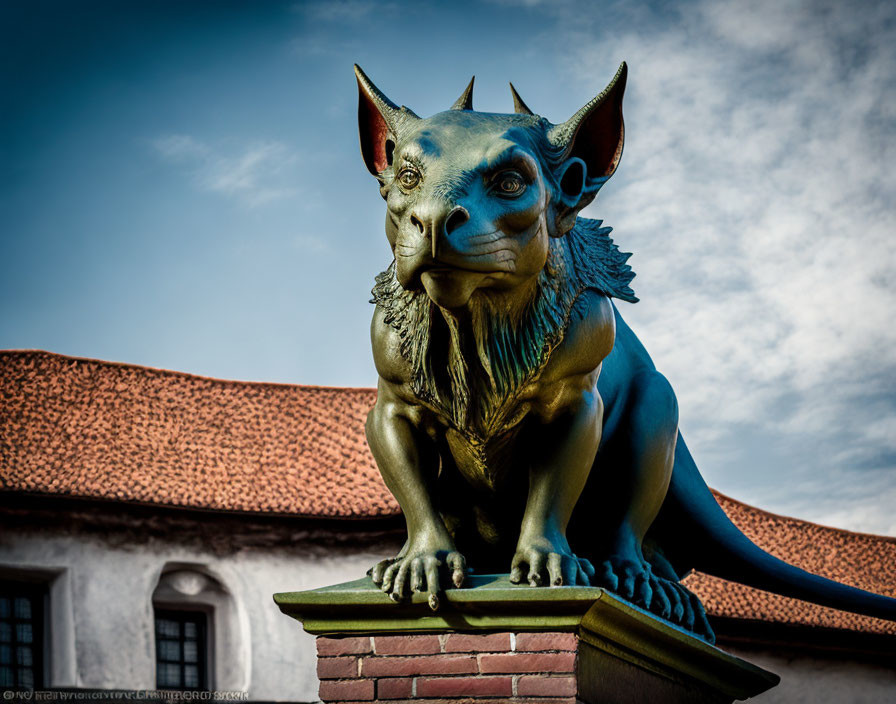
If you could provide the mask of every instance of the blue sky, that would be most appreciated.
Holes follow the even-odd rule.
[[[425,116],[447,108],[476,73],[475,105],[480,110],[510,111],[509,79],[532,109],[559,123],[605,86],[622,59],[629,62],[626,151],[620,169],[585,214],[605,219],[632,258],[640,304],[622,310],[679,393],[684,433],[708,482],[729,495],[778,512],[849,528],[896,535],[896,329],[891,325],[896,304],[896,7],[889,3],[699,1],[674,4],[519,1],[401,3],[348,0],[292,3],[7,2],[0,5],[0,158],[0,348],[35,348],[229,378],[369,387],[375,383],[368,338],[371,279],[391,259],[383,233],[383,204],[357,153],[355,62],[395,101]]]

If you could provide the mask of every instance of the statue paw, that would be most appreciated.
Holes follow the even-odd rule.
[[[651,609],[665,619],[690,631],[711,643],[715,643],[715,635],[709,623],[703,606],[697,596],[677,581],[662,578],[654,577],[654,601],[660,604],[660,609]]]
[[[370,572],[373,582],[394,601],[398,602],[410,596],[414,592],[428,592],[430,596],[429,602],[434,611],[438,608],[438,595],[442,588],[442,584],[450,582],[454,587],[461,587],[464,581],[466,565],[464,557],[457,551],[438,550],[440,551],[410,551],[406,554],[379,562]]]
[[[678,582],[655,575],[646,561],[640,559],[620,558],[610,558],[599,565],[594,581],[597,586],[601,586],[639,605],[666,620],[696,634],[711,643],[715,641],[714,633],[708,622],[703,606],[697,597],[685,587]]]
[[[525,581],[532,586],[589,586],[596,571],[588,559],[578,557],[570,551],[555,551],[533,547],[527,550],[517,550],[511,564],[510,581],[516,585]]]

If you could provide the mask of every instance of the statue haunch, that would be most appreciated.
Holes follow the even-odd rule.
[[[428,592],[434,609],[442,586],[462,586],[467,566],[486,572],[508,572],[513,583],[602,586],[712,641],[712,632],[699,601],[678,580],[692,569],[837,607],[893,618],[896,602],[816,577],[767,555],[735,528],[710,494],[680,436],[675,394],[609,299],[637,300],[629,286],[634,274],[600,222],[577,217],[619,165],[624,139],[622,103],[627,71],[623,63],[608,89],[558,126],[532,113],[512,88],[515,114],[478,113],[472,107],[472,82],[451,109],[425,119],[392,103],[357,67],[361,153],[387,204],[386,233],[395,260],[376,280],[371,336],[379,380],[377,401],[367,420],[367,438],[384,480],[402,506],[409,536],[399,555],[372,568],[373,581],[398,601],[413,591]]]

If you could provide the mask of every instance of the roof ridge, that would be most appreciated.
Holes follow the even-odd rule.
[[[116,367],[140,370],[158,374],[185,377],[206,381],[250,387],[259,387],[292,388],[331,391],[364,392],[376,392],[376,387],[331,386],[310,384],[299,384],[284,382],[273,382],[223,378],[189,372],[127,362],[113,361],[81,356],[63,354],[40,349],[5,349],[0,351],[0,359],[16,356],[36,358],[42,356],[64,360],[90,363],[108,367]]]
[[[832,532],[850,536],[862,537],[887,542],[896,543],[896,537],[872,533],[860,532],[820,523],[801,518],[772,512],[752,505],[731,497],[713,488],[711,490],[715,496],[720,497],[750,511],[769,517],[793,522],[799,524],[806,524],[818,527]]]

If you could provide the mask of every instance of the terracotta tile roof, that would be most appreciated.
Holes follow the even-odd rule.
[[[39,351],[0,351],[0,490],[231,511],[339,518],[372,518],[398,515],[399,507],[380,479],[364,438],[364,420],[376,397],[373,389],[328,388],[218,380],[176,372],[70,357]],[[896,596],[896,539],[858,534],[771,514],[716,494],[727,514],[757,544],[777,556],[810,571],[883,594]],[[817,626],[896,635],[896,624],[774,595],[701,574],[693,574],[686,582],[702,599],[711,615],[778,623]]]
[[[225,381],[162,370],[76,358],[37,351],[0,351],[0,489],[209,509],[350,518],[395,515],[399,507],[381,479],[368,450],[364,433],[364,420],[375,399],[375,390],[313,387]]]
[[[755,543],[771,554],[812,573],[883,595],[896,597],[896,538],[856,533],[777,515],[744,504],[714,492],[717,499],[732,521]],[[770,593],[700,573],[694,573],[685,579],[685,584],[701,598],[711,616],[841,629],[896,635],[896,622],[849,613]]]

